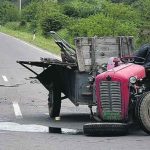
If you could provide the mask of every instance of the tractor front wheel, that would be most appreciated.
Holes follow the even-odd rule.
[[[141,128],[142,129],[148,134],[150,134],[150,92],[149,92],[145,94],[144,94],[138,102],[136,108],[136,115],[137,121]]]
[[[83,128],[84,134],[90,136],[104,136],[106,135],[113,136],[111,135],[116,136],[126,135],[128,132],[128,124],[122,123],[117,123],[109,122],[111,123],[106,122],[106,123],[104,122],[100,122],[102,123],[89,123],[84,125]]]
[[[48,103],[49,115],[51,118],[58,117],[60,113],[61,105],[61,91],[57,88],[53,87],[51,88],[50,88],[49,92]]]

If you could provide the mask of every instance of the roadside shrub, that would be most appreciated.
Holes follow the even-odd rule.
[[[38,7],[38,3],[32,2],[30,4],[25,7],[22,11],[22,19],[27,21],[28,22],[33,22],[31,21],[37,19]]]
[[[41,23],[42,31],[43,35],[46,36],[47,36],[49,31],[57,31],[63,28],[65,28],[65,27],[67,24],[69,20],[70,19],[66,16],[62,14],[58,13],[53,13],[55,14],[52,14],[48,16],[45,17]]]
[[[26,21],[25,20],[21,20],[19,24],[20,27],[22,27],[26,26]]]
[[[47,27],[47,23],[43,20],[47,20],[47,18],[53,14],[57,13],[61,10],[59,5],[58,5],[54,2],[51,0],[46,1],[36,0],[37,1],[33,0],[35,1],[31,1],[31,3],[25,7],[24,8],[22,12],[22,19],[28,22],[30,22],[30,31],[37,30],[38,34],[40,31],[40,33],[42,32],[45,34],[47,33],[43,32],[44,29],[45,31]],[[47,21],[50,22],[52,21]],[[42,30],[41,28],[42,26]]]
[[[11,3],[12,2],[5,1],[3,2],[1,2],[0,9],[0,23],[3,24],[4,24],[11,21],[17,21],[19,18],[19,12],[16,6]]]
[[[122,22],[133,22],[138,23],[140,19],[139,15],[140,15],[138,11],[134,10],[131,6],[121,3],[114,3],[104,2],[102,5],[102,7],[101,12],[107,17],[113,18],[115,20],[120,20]]]
[[[29,32],[29,24],[23,21],[19,22],[7,22],[5,25],[5,27],[10,29],[13,30],[18,30],[26,32]]]
[[[68,5],[64,5],[63,10],[65,15],[69,16],[70,17],[79,17],[80,16],[78,10],[76,9],[71,5],[67,4]]]
[[[126,22],[118,20],[115,19],[110,17],[106,17],[105,15],[101,13],[94,16],[91,16],[86,19],[79,19],[81,20],[73,24],[68,27],[69,34],[73,36],[108,36],[126,35],[136,35],[137,29],[136,24],[133,23],[135,22]]]
[[[6,27],[13,30],[18,30],[19,28],[19,22],[8,22],[5,24],[5,28]]]
[[[110,0],[114,3],[124,3],[131,4],[135,2],[137,0]]]
[[[87,16],[93,15],[100,12],[101,8],[102,1],[98,2],[100,1],[94,0],[75,0],[73,1],[69,1],[64,4],[63,7],[64,14],[70,16],[68,17],[84,18],[89,17]]]

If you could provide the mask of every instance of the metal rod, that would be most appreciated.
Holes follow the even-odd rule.
[[[37,73],[25,65],[21,63],[20,63],[22,66],[26,68],[32,72],[36,75],[39,75]]]
[[[22,2],[23,1],[19,0],[19,9],[21,14],[22,4],[21,6]]]

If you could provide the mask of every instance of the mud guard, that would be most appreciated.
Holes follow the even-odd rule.
[[[40,81],[47,90],[49,90],[49,85],[52,83],[56,85],[57,87],[57,84],[60,88],[61,86],[62,71],[63,70],[62,66],[52,66],[54,65],[50,66],[41,73],[39,75],[38,74],[36,78]]]

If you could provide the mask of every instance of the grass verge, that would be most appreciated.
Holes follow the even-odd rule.
[[[34,45],[36,45],[36,46],[48,51],[54,54],[59,55],[60,53],[60,49],[53,40],[49,38],[47,39],[42,36],[37,34],[34,40],[33,39],[33,34],[31,33],[24,32],[22,31],[14,30],[7,28],[3,26],[0,27],[0,32],[2,32],[9,35],[13,36],[17,38],[25,41]]]

